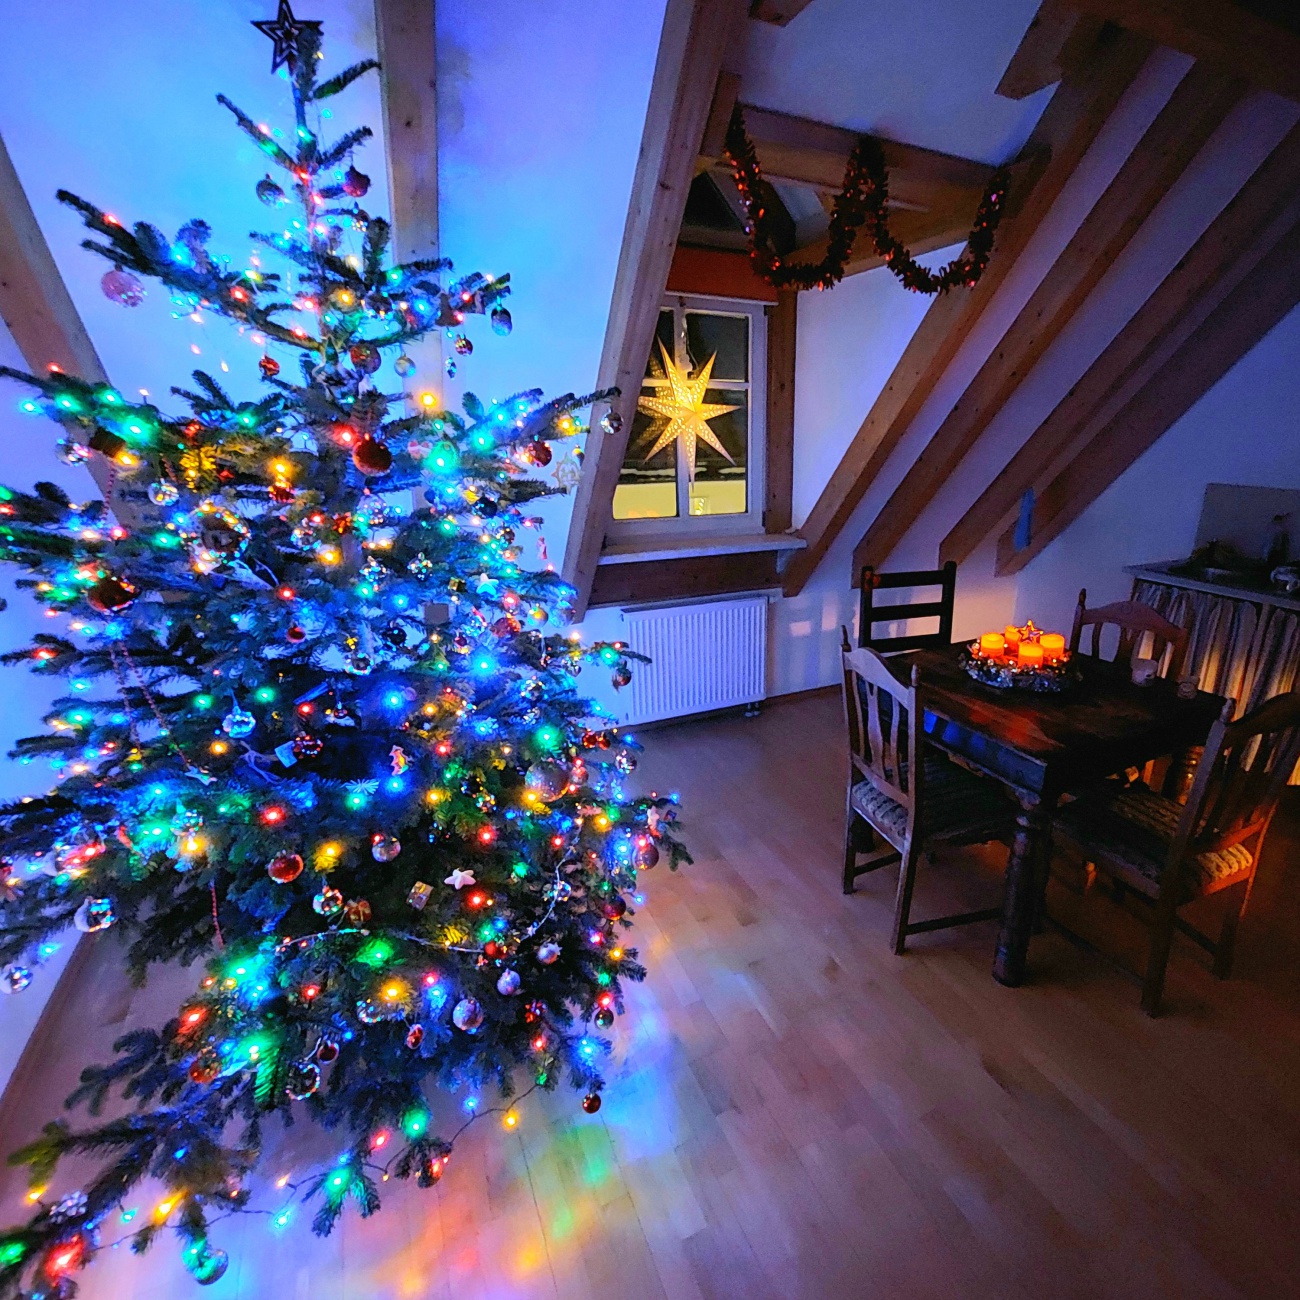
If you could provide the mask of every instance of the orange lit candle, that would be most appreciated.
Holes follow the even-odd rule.
[[[981,634],[980,641],[980,651],[982,655],[993,657],[1000,655],[1004,652],[1006,644],[1005,639],[1002,634],[994,633]]]
[[[1044,661],[1044,652],[1041,642],[1021,641],[1018,650],[1018,658],[1021,665],[1027,667],[1041,667]]]
[[[1019,644],[1021,639],[1019,627],[1008,625],[1005,629],[1004,635],[1006,644],[1009,650],[1014,651]]]
[[[1063,657],[1065,652],[1065,637],[1058,633],[1044,633],[1041,637],[1039,642],[1047,661],[1057,660]]]

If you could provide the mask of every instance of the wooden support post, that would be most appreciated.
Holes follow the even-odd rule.
[[[605,432],[596,409],[586,445],[583,475],[578,486],[565,554],[564,577],[575,589],[574,607],[577,618],[585,613],[600,554],[661,301],[724,52],[746,14],[746,0],[668,0],[597,380],[598,388],[618,387],[621,395],[611,404],[622,420],[616,431]]]
[[[1044,215],[1149,54],[1149,43],[1126,34],[1104,35],[1079,73],[1066,77],[1054,93],[1021,157],[1024,169],[1009,188],[1007,206],[989,266],[976,289],[942,295],[932,303],[878,398],[873,404],[800,531],[809,546],[795,556],[782,577],[787,596],[799,593],[895,448]]]
[[[791,527],[794,450],[794,406],[798,292],[791,290],[781,290],[775,307],[768,308],[768,328],[766,441],[767,447],[765,484],[764,530],[769,533],[784,532]]]
[[[374,11],[380,72],[392,236],[392,252],[396,261],[438,258],[440,246],[436,77],[436,0],[375,0]],[[440,388],[443,352],[441,331],[435,330],[408,349],[420,370],[406,385],[412,395],[419,387]]]
[[[437,103],[436,96],[435,0],[374,0],[378,57],[381,63],[381,82],[394,258],[399,261],[438,257],[439,240]]]
[[[854,568],[882,565],[927,503],[931,501],[1110,268],[1117,257],[1244,92],[1245,84],[1217,71],[1193,65],[1108,186],[872,522],[854,553]],[[962,560],[964,553],[942,556]]]

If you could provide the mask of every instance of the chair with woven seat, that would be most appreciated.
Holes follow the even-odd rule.
[[[1264,839],[1279,799],[1300,759],[1300,691],[1278,696],[1235,723],[1230,721],[1233,705],[1230,700],[1209,735],[1185,805],[1142,786],[1110,788],[1095,798],[1082,798],[1061,808],[1053,824],[1053,840],[1154,906],[1150,946],[1141,1005],[1150,1016],[1158,1013],[1174,931],[1182,932],[1212,955],[1215,976],[1229,978],[1237,929],[1250,896]],[[1195,929],[1177,913],[1184,903],[1238,886],[1241,894],[1227,911],[1217,942]]]
[[[1151,638],[1151,651],[1148,657],[1164,663],[1164,676],[1175,680],[1181,673],[1188,643],[1188,631],[1169,621],[1151,607],[1135,601],[1123,601],[1089,609],[1086,604],[1087,588],[1080,591],[1069,644],[1072,655],[1083,653],[1100,659],[1103,630],[1106,626],[1116,626],[1119,636],[1114,662],[1131,661],[1148,634]],[[1088,651],[1081,648],[1086,630],[1090,643]]]
[[[999,917],[1000,908],[912,922],[910,914],[918,858],[942,845],[976,844],[996,839],[1008,841],[1013,825],[1012,810],[1000,787],[962,768],[925,744],[919,673],[913,666],[909,685],[898,681],[878,652],[863,647],[843,653],[844,697],[851,748],[843,890],[852,894],[856,877],[898,861],[900,869],[892,931],[893,952],[902,954],[908,935]],[[863,849],[863,829],[870,833],[871,844]],[[877,837],[889,847],[874,848]]]

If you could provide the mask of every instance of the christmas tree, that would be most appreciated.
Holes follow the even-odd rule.
[[[315,1232],[328,1233],[347,1204],[373,1214],[384,1176],[436,1183],[452,1150],[425,1089],[495,1086],[508,1107],[525,1090],[576,1085],[589,1112],[600,1108],[601,1065],[626,981],[644,978],[634,950],[621,944],[639,869],[685,859],[669,799],[623,797],[636,746],[577,696],[573,678],[592,661],[626,684],[631,654],[616,642],[585,647],[561,631],[570,592],[553,572],[519,567],[529,503],[555,489],[527,476],[582,427],[576,414],[601,395],[544,402],[531,390],[490,404],[466,394],[461,414],[384,388],[382,369],[412,373],[403,345],[441,329],[467,354],[466,317],[487,314],[497,335],[510,333],[507,278],[453,277],[445,260],[387,264],[388,225],[359,206],[369,181],[351,162],[368,129],[322,139],[320,105],[378,64],[369,60],[320,81],[320,24],[299,22],[285,5],[266,29],[288,71],[296,114],[291,146],[219,97],[281,175],[257,181],[258,197],[287,216],[282,229],[253,237],[267,256],[239,269],[208,250],[208,225],[190,220],[172,239],[148,223],[127,227],[91,203],[61,192],[95,236],[84,245],[108,261],[103,290],[128,307],[144,296],[142,276],[162,282],[183,314],[225,316],[262,346],[263,396],[238,401],[205,372],[177,394],[179,416],[65,374],[3,373],[30,388],[23,408],[60,424],[65,458],[103,463],[113,503],[75,504],[53,484],[0,492],[0,557],[20,567],[53,626],[4,661],[69,680],[41,735],[19,742],[16,757],[47,760],[58,776],[49,793],[1,808],[0,961],[4,991],[21,992],[42,945],[66,928],[125,931],[133,974],[161,962],[204,963],[192,993],[167,1025],[128,1034],[67,1102],[95,1115],[117,1091],[133,1106],[80,1128],[58,1119],[15,1158],[30,1165],[36,1209],[26,1224],[0,1233],[0,1295],[68,1296],[93,1253],[126,1237],[139,1250],[171,1226],[198,1281],[220,1277],[227,1256],[208,1236],[211,1219],[248,1206],[267,1120],[304,1114],[342,1135],[340,1160],[295,1174],[275,1204],[310,1203]],[[163,1189],[160,1204],[125,1227],[118,1213],[146,1179]],[[94,1174],[80,1186],[59,1186],[60,1159],[92,1156]]]

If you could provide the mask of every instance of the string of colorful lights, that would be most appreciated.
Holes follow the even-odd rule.
[[[508,277],[450,276],[447,261],[388,262],[389,227],[358,204],[370,184],[351,159],[368,130],[322,139],[320,105],[377,65],[368,60],[318,82],[320,29],[282,6],[266,29],[288,71],[296,122],[288,137],[221,101],[285,179],[258,181],[257,196],[288,219],[257,242],[289,267],[238,266],[210,251],[207,224],[188,221],[173,239],[63,193],[94,235],[85,245],[111,262],[102,288],[125,307],[141,302],[149,278],[167,287],[177,319],[224,317],[260,346],[261,396],[238,400],[212,374],[196,372],[181,416],[54,369],[39,377],[2,369],[32,390],[22,407],[63,427],[62,456],[112,466],[120,523],[104,502],[77,504],[53,484],[0,492],[0,557],[18,567],[53,627],[2,660],[69,682],[40,735],[19,742],[19,761],[49,763],[56,780],[47,794],[0,807],[0,989],[19,993],[63,929],[125,932],[131,969],[200,958],[207,973],[171,1022],[123,1035],[112,1063],[89,1068],[68,1104],[98,1111],[117,1092],[136,1107],[78,1129],[59,1119],[15,1157],[30,1166],[32,1217],[0,1234],[0,1296],[71,1297],[75,1273],[106,1245],[145,1249],[165,1227],[180,1234],[185,1265],[199,1282],[215,1282],[228,1263],[209,1230],[232,1213],[251,1212],[267,1121],[300,1112],[347,1136],[336,1163],[277,1181],[276,1228],[310,1200],[315,1232],[328,1233],[348,1203],[371,1215],[388,1178],[437,1183],[459,1132],[438,1136],[428,1088],[467,1096],[469,1111],[517,1123],[516,1073],[530,1092],[568,1081],[598,1110],[608,1030],[644,969],[619,937],[639,902],[638,871],[684,860],[672,797],[623,793],[639,747],[577,694],[575,679],[590,665],[626,686],[636,656],[618,642],[585,646],[564,630],[572,593],[553,571],[521,568],[521,533],[539,526],[528,504],[558,489],[528,476],[552,459],[551,444],[579,436],[588,396],[545,401],[535,391],[447,410],[434,391],[385,391],[385,364],[403,382],[415,371],[405,345],[443,328],[456,358],[472,354],[468,318],[488,315],[495,334],[509,334]],[[64,1156],[92,1156],[97,1170],[79,1186],[57,1187]],[[146,1221],[106,1241],[143,1213],[130,1205],[146,1181],[162,1190]],[[502,1108],[480,1105],[485,1088],[501,1092]]]

